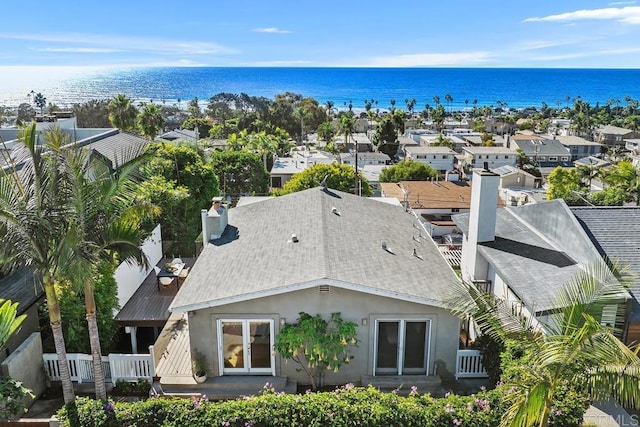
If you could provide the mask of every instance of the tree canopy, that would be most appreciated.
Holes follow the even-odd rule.
[[[283,195],[319,186],[326,176],[326,187],[345,192],[353,193],[355,184],[355,170],[352,166],[335,163],[331,164],[317,164],[310,167],[301,172],[294,174],[290,180],[285,183],[279,194]],[[360,177],[361,193],[364,196],[372,196],[372,189],[365,177]]]
[[[224,195],[238,196],[243,194],[258,195],[268,194],[269,189],[270,179],[270,175],[264,166],[260,155],[243,151],[216,151],[211,154],[209,164],[217,176],[219,184]]]
[[[439,176],[438,172],[429,165],[419,162],[409,160],[407,161],[401,161],[395,165],[383,168],[379,178],[380,182],[420,181],[423,181],[438,177]]]

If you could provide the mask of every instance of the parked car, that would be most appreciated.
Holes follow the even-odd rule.
[[[462,234],[454,233],[451,233],[443,235],[443,244],[447,245],[449,249],[460,249],[462,246]]]

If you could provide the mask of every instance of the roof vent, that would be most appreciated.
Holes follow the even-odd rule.
[[[422,260],[424,258],[418,254],[416,249],[414,248],[412,253],[412,257],[413,256],[417,258]]]
[[[329,285],[321,285],[318,287],[318,291],[321,293],[325,293],[330,292],[330,288],[331,289]]]
[[[338,210],[335,206],[331,208],[331,212],[336,215],[339,216],[341,216],[340,210],[339,212]]]
[[[391,254],[394,254],[393,250],[388,246],[386,241],[382,241],[381,245],[382,249]]]
[[[296,234],[292,234],[290,239],[289,242],[294,243],[298,243],[299,241],[298,236],[297,238]]]

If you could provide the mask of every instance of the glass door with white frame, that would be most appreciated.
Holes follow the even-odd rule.
[[[218,331],[220,370],[223,374],[266,374],[275,375],[275,367],[273,351],[274,337],[274,322],[270,319],[255,320],[251,319],[224,319],[218,321]]]
[[[378,319],[376,323],[376,335],[374,375],[414,375],[427,374],[430,343],[431,324],[430,320],[386,320]]]

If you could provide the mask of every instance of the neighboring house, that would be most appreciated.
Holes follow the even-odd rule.
[[[353,133],[349,138],[348,144],[345,141],[344,134],[338,134],[334,136],[334,144],[340,151],[344,152],[348,152],[349,150],[353,150],[354,146],[357,145],[357,152],[373,152],[374,150],[373,144],[366,133],[362,132],[358,133]]]
[[[405,156],[405,160],[410,160],[426,164],[428,165],[443,175],[448,171],[453,170],[456,152],[447,147],[420,146],[414,147],[404,147]]]
[[[610,125],[606,125],[594,131],[594,136],[596,141],[607,146],[615,146],[617,145],[624,146],[625,144],[624,140],[638,138],[640,137],[640,133],[632,131],[633,130]]]
[[[14,303],[18,303],[17,315],[27,314],[27,315],[20,329],[10,338],[0,354],[0,362],[2,362],[34,332],[39,332],[39,328],[38,306],[44,299],[44,290],[41,283],[31,270],[26,268],[0,279],[0,299],[10,300]]]
[[[191,142],[197,142],[199,137],[195,129],[175,129],[157,136],[158,140],[169,141],[178,141],[176,140]]]
[[[474,184],[470,213],[456,215],[452,218],[464,233],[461,270],[463,279],[483,284],[490,291],[510,305],[514,311],[542,320],[547,318],[549,312],[557,309],[556,300],[559,291],[574,275],[600,259],[600,254],[571,211],[562,199],[547,202],[495,209],[493,202],[498,193],[499,176],[489,171],[474,170]],[[614,314],[619,309],[623,312],[627,295],[623,295],[619,306],[612,307]]]
[[[466,145],[469,145],[479,147],[483,144],[482,138],[484,133],[476,132],[470,132],[466,133],[460,132],[462,133],[456,133],[456,136],[458,136],[466,142]],[[496,147],[506,147],[506,137],[501,135],[493,134],[492,138]]]
[[[273,351],[274,338],[286,323],[295,323],[301,311],[328,318],[332,312],[341,312],[344,319],[357,323],[358,346],[353,349],[354,359],[337,373],[326,372],[326,384],[354,382],[371,375],[431,375],[454,371],[459,337],[459,320],[444,309],[450,287],[457,278],[431,241],[419,236],[417,219],[401,207],[337,191],[319,187],[226,210],[203,211],[203,234],[214,238],[208,241],[171,306],[173,313],[188,313],[189,344],[192,351],[198,350],[206,356],[211,376],[254,375],[286,376],[301,381],[307,381],[294,362],[287,363]]]
[[[581,158],[574,161],[573,163],[575,167],[584,166],[598,168],[604,167],[605,168],[612,166],[611,162],[592,156],[588,156],[590,157]]]
[[[640,340],[640,207],[571,207],[572,212],[601,255],[610,261],[617,262],[622,269],[629,267],[629,272],[634,276],[629,290],[631,297],[626,320],[624,339],[627,344],[637,344]]]
[[[292,158],[298,160],[304,160],[310,166],[317,164],[330,164],[336,162],[336,159],[334,155],[328,152],[319,150],[307,150],[306,147],[301,147],[301,150],[294,150],[290,153]]]
[[[499,195],[506,206],[515,206],[534,202],[530,196],[533,189],[540,187],[540,179],[533,175],[523,170],[513,166],[504,166],[490,170],[499,176]]]
[[[516,166],[518,157],[518,153],[508,148],[496,146],[492,147],[473,146],[462,147],[462,163],[471,168],[482,168],[486,162],[490,169],[505,166]]]
[[[559,166],[570,166],[571,156],[569,149],[562,144],[558,139],[549,139],[534,135],[516,134],[508,139],[508,147],[514,150],[520,149],[534,164],[540,167],[551,168]]]
[[[570,151],[570,160],[573,161],[585,157],[593,156],[602,152],[602,144],[598,142],[590,141],[578,136],[555,136],[554,138]]]
[[[629,151],[635,154],[640,154],[640,139],[626,139],[625,142],[625,148]]]
[[[271,188],[281,188],[286,182],[290,180],[293,175],[306,169],[309,165],[305,159],[286,157],[275,157],[270,173],[271,177]]]
[[[381,183],[382,196],[389,197],[395,197],[406,209],[410,209],[421,219],[426,230],[433,237],[439,237],[445,234],[459,232],[456,225],[451,218],[452,213],[468,212],[470,207],[471,193],[471,186],[469,182],[463,181],[458,182],[438,181],[404,181],[397,183]],[[499,199],[496,194],[496,207]]]
[[[359,168],[359,173],[366,178],[373,191],[373,197],[379,197],[381,194],[380,183],[379,179],[383,169],[389,166],[385,165],[365,165],[360,167]]]
[[[388,165],[391,160],[387,154],[378,152],[358,152],[357,157],[358,166],[359,168],[365,165]],[[340,153],[338,156],[339,163],[348,165],[355,166],[356,162],[356,157],[355,153]]]
[[[114,170],[141,156],[144,152],[146,147],[149,143],[147,139],[116,129],[112,129],[78,141],[68,145],[68,147],[77,146],[90,151],[90,157],[100,157]]]

